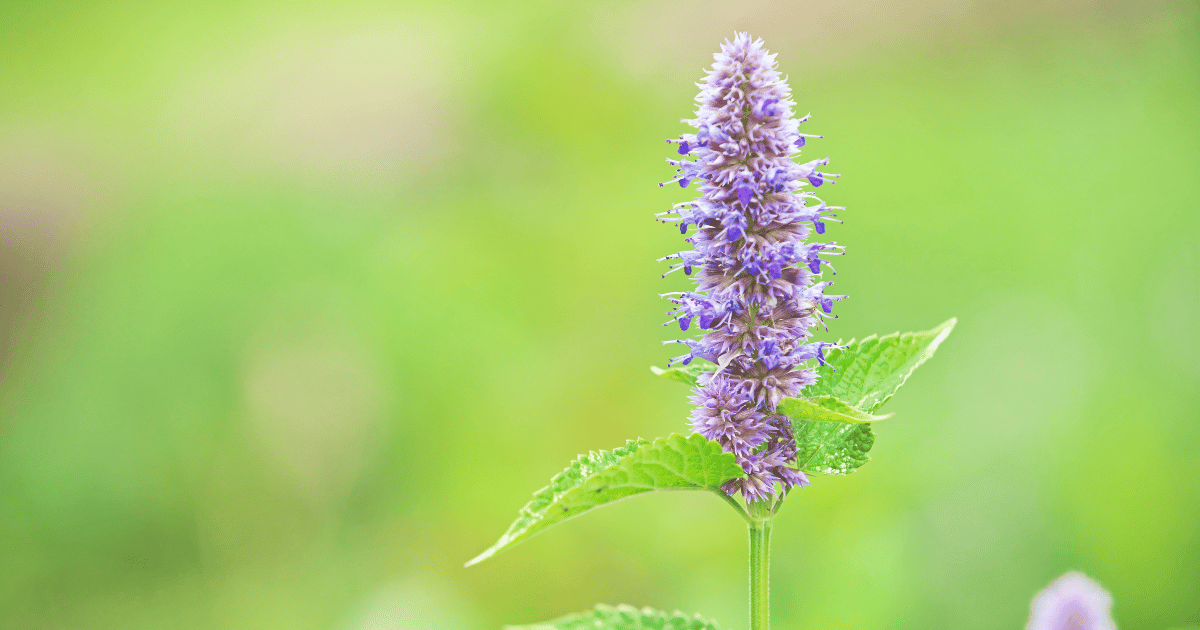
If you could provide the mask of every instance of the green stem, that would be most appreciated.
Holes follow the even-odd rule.
[[[716,493],[719,497],[726,501],[739,515],[742,519],[748,523],[752,523],[753,522],[750,516],[738,501],[721,491],[719,489]]]
[[[771,520],[769,517],[764,519],[755,519],[749,523],[750,563],[750,630],[769,630],[769,577]]]

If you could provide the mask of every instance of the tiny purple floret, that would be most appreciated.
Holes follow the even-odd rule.
[[[752,197],[752,193],[749,186],[744,185],[737,187],[737,196],[740,203],[744,206],[749,205]]]

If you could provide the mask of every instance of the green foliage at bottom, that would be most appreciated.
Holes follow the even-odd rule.
[[[507,626],[505,630],[698,630],[721,630],[714,621],[706,620],[697,615],[688,616],[681,612],[667,613],[647,607],[639,609],[627,605],[611,606],[601,604],[591,611],[569,615],[546,622],[517,626]]]

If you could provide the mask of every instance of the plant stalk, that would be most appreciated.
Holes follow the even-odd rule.
[[[769,630],[769,579],[771,520],[769,517],[764,519],[754,519],[749,523],[750,567],[750,630]]]

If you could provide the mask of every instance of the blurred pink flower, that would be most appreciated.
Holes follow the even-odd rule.
[[[1112,598],[1099,584],[1081,573],[1072,571],[1064,575],[1037,594],[1032,601],[1030,618],[1025,630],[1115,630],[1116,626],[1111,614]]]

